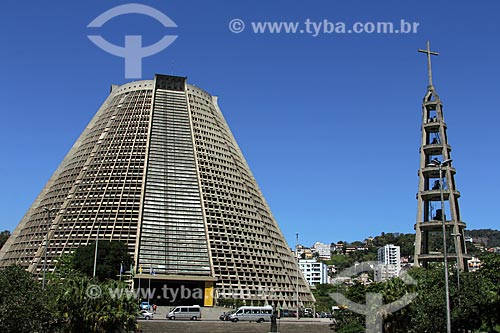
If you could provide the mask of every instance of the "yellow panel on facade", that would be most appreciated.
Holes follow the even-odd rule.
[[[205,281],[204,300],[204,306],[214,306],[214,283],[210,281]]]

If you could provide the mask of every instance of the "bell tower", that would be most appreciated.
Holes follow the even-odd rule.
[[[471,258],[467,253],[464,238],[464,230],[467,226],[461,219],[458,200],[461,194],[456,188],[454,177],[456,171],[452,164],[451,147],[448,143],[447,132],[447,126],[444,119],[443,104],[432,83],[431,56],[439,54],[430,50],[430,44],[427,40],[427,48],[417,50],[427,55],[429,84],[422,105],[422,117],[419,178],[419,184],[417,196],[418,203],[417,218],[415,226],[416,234],[414,263],[418,266],[428,267],[430,262],[456,261],[457,268],[462,271],[467,269],[467,259]]]

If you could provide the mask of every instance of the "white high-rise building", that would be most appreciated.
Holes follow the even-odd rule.
[[[388,244],[383,247],[378,249],[378,259],[379,265],[375,269],[375,281],[382,281],[394,277],[399,276],[401,270],[400,247],[392,244]]]
[[[310,260],[304,259],[299,261],[299,266],[305,278],[309,285],[325,284],[328,283],[328,267],[325,263],[321,262],[317,262],[316,260]]]
[[[314,244],[312,247],[315,253],[318,253],[318,257],[322,259],[330,259],[331,257],[331,248],[330,244],[325,244],[318,241],[314,243]]]

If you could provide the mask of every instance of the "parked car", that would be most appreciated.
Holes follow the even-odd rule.
[[[303,311],[300,312],[300,317],[312,318],[313,316],[313,315],[312,311],[309,312]]]
[[[178,306],[174,308],[168,313],[167,312],[166,318],[170,320],[180,319],[184,319],[197,320],[201,318],[201,309],[199,305],[195,305],[193,306]]]
[[[297,315],[297,314],[296,310],[292,310],[285,309],[281,310],[281,317],[296,317]]]
[[[141,302],[139,306],[140,310],[149,310],[151,309],[150,306],[149,302],[145,301],[144,301],[142,302]]]
[[[230,321],[229,316],[235,312],[234,310],[232,311],[224,312],[219,318],[220,320],[225,321]]]
[[[273,313],[273,308],[270,306],[243,306],[238,308],[235,312],[230,315],[229,318],[232,322],[245,321],[254,321],[260,323],[267,321],[271,321],[271,317]]]
[[[154,314],[153,313],[148,311],[149,310],[142,310],[141,309],[139,318],[148,320],[153,319]]]

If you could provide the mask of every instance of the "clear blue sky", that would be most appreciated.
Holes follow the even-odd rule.
[[[494,1],[468,2],[444,1],[248,1],[137,1],[162,11],[177,24],[177,28],[166,28],[152,18],[142,15],[125,15],[112,19],[101,28],[86,28],[92,20],[105,11],[126,1],[4,1],[0,13],[0,94],[2,118],[0,125],[1,165],[0,228],[13,230],[53,172],[108,94],[110,84],[125,84],[123,59],[108,54],[90,42],[86,35],[98,33],[112,43],[123,45],[125,35],[143,35],[143,45],[155,44],[164,34],[177,35],[177,41],[161,52],[143,60],[143,78],[150,79],[157,73],[187,76],[190,82],[220,97],[221,108],[285,236],[292,246],[295,242],[295,233],[300,233],[300,242],[309,245],[316,241],[356,240],[386,232],[412,232],[416,216],[421,110],[421,102],[427,87],[426,58],[416,50],[424,47],[427,39],[440,56],[433,59],[434,83],[443,102],[454,163],[463,219],[470,228],[499,228],[500,158],[498,154],[500,108],[500,3]],[[389,21],[398,24],[402,20],[419,23],[417,33],[405,34],[286,34],[256,34],[251,31],[251,22],[276,21],[307,21],[366,22]],[[246,23],[245,31],[232,34],[227,24],[237,17]]]

